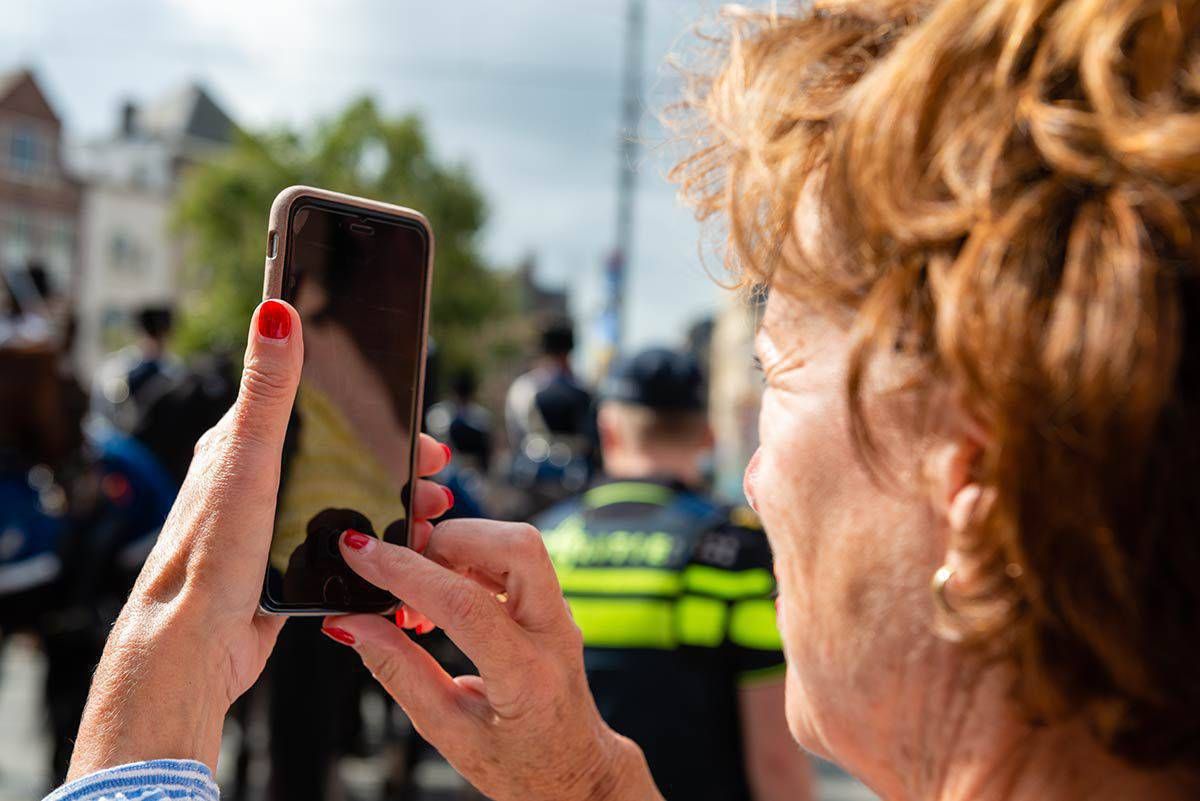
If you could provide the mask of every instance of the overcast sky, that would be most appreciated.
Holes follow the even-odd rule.
[[[465,162],[485,189],[491,212],[484,243],[492,263],[511,266],[526,252],[536,252],[543,278],[570,287],[576,314],[585,322],[594,319],[599,303],[599,267],[613,240],[623,0],[532,0],[433,2],[410,0],[105,0],[8,0],[0,24],[0,67],[32,64],[75,139],[110,133],[122,98],[151,99],[189,80],[201,80],[242,126],[251,128],[280,123],[306,125],[366,92],[392,112],[419,110],[425,117],[436,151],[450,160]],[[628,309],[630,338],[636,343],[678,341],[687,324],[722,301],[697,256],[698,229],[663,177],[669,161],[661,146],[646,148],[639,163],[640,185]],[[716,8],[715,0],[647,0],[646,77],[650,109],[675,92],[670,72],[661,65],[691,24]],[[649,121],[641,128],[648,143],[661,143],[662,133]]]

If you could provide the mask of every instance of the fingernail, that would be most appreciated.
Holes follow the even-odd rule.
[[[345,645],[355,645],[355,639],[351,633],[343,629],[336,627],[323,627],[322,631],[325,635],[338,642]]]
[[[290,333],[291,323],[291,317],[285,305],[277,300],[271,299],[264,302],[260,308],[258,319],[258,328],[260,335],[269,339],[280,340],[286,339]]]
[[[433,622],[425,621],[416,626],[415,630],[418,635],[424,635],[430,633],[434,628]]]
[[[408,628],[407,621],[406,611],[404,607],[400,607],[395,614],[395,621],[397,626],[403,628]]]
[[[443,451],[446,463],[449,463],[452,459],[452,452],[451,447],[444,443],[440,443],[441,447]]]
[[[352,550],[362,552],[368,550],[376,541],[374,537],[362,533],[354,530],[348,530],[344,532],[342,539],[345,545]]]
[[[453,507],[455,503],[455,497],[452,491],[448,487],[442,486],[441,488],[446,496],[448,507]]]

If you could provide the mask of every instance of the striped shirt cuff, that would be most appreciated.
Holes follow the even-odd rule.
[[[161,759],[123,765],[99,771],[62,786],[46,797],[43,801],[165,801],[169,799],[188,801],[219,801],[219,790],[208,767],[198,761]]]

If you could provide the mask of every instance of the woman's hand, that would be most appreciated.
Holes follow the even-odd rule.
[[[284,437],[301,373],[303,348],[300,320],[292,306],[271,299],[260,306],[253,317],[238,399],[221,421],[200,440],[187,477],[157,541],[112,632],[96,672],[76,744],[68,779],[122,763],[157,758],[192,758],[216,767],[222,722],[231,703],[258,678],[285,618],[259,615],[257,609],[271,541]],[[419,481],[414,496],[414,517],[427,519],[442,514],[449,505],[448,495],[429,481]],[[419,475],[431,475],[448,464],[449,450],[424,437],[418,457]],[[414,523],[414,536],[428,538],[429,523]]]
[[[470,520],[442,522],[425,542],[414,538],[414,547],[424,547],[424,553],[348,533],[339,542],[347,563],[363,577],[413,605],[444,630],[478,668],[480,675],[450,678],[427,652],[412,642],[400,628],[377,616],[359,615],[326,618],[325,633],[355,648],[369,669],[410,716],[417,730],[484,794],[498,801],[561,801],[611,799],[660,799],[639,748],[604,725],[595,707],[584,672],[581,634],[571,617],[539,533],[528,525]]]

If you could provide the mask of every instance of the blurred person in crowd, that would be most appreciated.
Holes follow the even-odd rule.
[[[450,398],[432,403],[426,416],[426,429],[431,435],[450,446],[455,455],[454,462],[436,479],[453,493],[457,502],[449,514],[455,517],[491,517],[487,510],[493,504],[488,501],[489,490],[488,482],[493,450],[491,414],[475,400],[478,381],[474,371],[468,368],[457,371],[450,380]],[[427,383],[426,396],[432,394],[433,388]]]
[[[0,347],[8,360],[4,368],[9,380],[2,390],[10,396],[4,405],[10,413],[8,435],[17,439],[0,443],[0,448],[15,449],[27,455],[38,454],[54,463],[77,448],[80,432],[75,424],[86,401],[86,394],[77,381],[71,355],[76,329],[66,301],[43,264],[32,262],[22,269],[0,270]],[[23,426],[14,422],[23,415],[28,416]],[[23,447],[16,440],[29,439]]]
[[[62,641],[47,624],[51,615],[70,606],[63,597],[77,563],[69,554],[73,531],[70,501],[81,443],[80,416],[59,373],[57,348],[47,339],[11,337],[0,345],[0,639],[16,632],[38,633],[49,657]],[[61,715],[62,659],[50,659],[45,682],[47,711],[55,748],[46,778],[53,782],[62,781],[70,751],[64,744],[77,728],[87,690],[86,680],[81,692],[73,692],[75,714]],[[88,676],[99,657],[104,635],[99,634],[84,670]]]
[[[63,568],[48,604],[39,612],[36,625],[46,654],[45,699],[53,738],[52,775],[60,782],[66,772],[91,679],[106,638],[174,502],[178,486],[154,455],[131,435],[115,431],[89,432],[66,477],[67,526],[58,546]]]
[[[52,743],[48,776],[54,784],[64,778],[92,674],[108,632],[172,504],[182,472],[172,477],[152,450],[137,438],[137,427],[154,419],[175,436],[189,428],[193,433],[185,448],[189,458],[196,439],[229,405],[228,395],[220,399],[216,411],[188,418],[152,408],[164,385],[154,393],[141,392],[138,414],[125,417],[134,431],[83,426],[88,400],[75,377],[70,356],[72,327],[64,302],[41,264],[5,274],[7,322],[0,343],[0,632],[35,632],[46,657],[43,698]],[[143,315],[159,341],[165,336],[157,314]],[[147,347],[144,353],[161,352],[161,348]],[[146,371],[147,358],[135,365]]]
[[[109,630],[173,502],[176,487],[149,453],[127,434],[85,435],[82,424],[86,404],[76,383],[61,368],[69,360],[52,343],[10,342],[0,346],[0,632],[25,631],[37,634],[47,660],[43,698],[52,741],[48,778],[57,784],[65,775],[91,677]]]
[[[491,415],[485,408],[476,402],[478,379],[473,369],[466,368],[454,373],[450,383],[451,398],[434,403],[427,414],[427,428],[431,434],[451,446],[456,456],[456,464],[460,469],[469,467],[485,476],[490,468],[493,449]]]
[[[131,435],[152,453],[175,485],[182,483],[192,459],[195,443],[220,417],[232,402],[236,394],[236,369],[229,353],[219,350],[191,355],[188,361],[154,379],[157,386],[153,394],[143,391],[138,394],[144,399],[132,424]]]
[[[774,616],[775,584],[769,547],[756,515],[747,507],[728,507],[702,492],[702,469],[713,443],[702,370],[693,356],[655,347],[618,363],[602,387],[597,421],[605,473],[593,486],[536,518],[583,639],[588,682],[604,721],[642,747],[657,785],[669,799],[796,800],[812,798],[808,763],[791,743],[784,714],[784,658]]]
[[[571,366],[571,355],[575,346],[574,327],[568,318],[547,321],[541,331],[540,342],[541,354],[535,366],[514,381],[507,394],[505,409],[506,426],[512,455],[510,474],[512,483],[526,494],[528,516],[580,489],[590,480],[596,456],[595,411],[592,395],[577,378]]]
[[[63,307],[45,269],[36,263],[22,269],[0,271],[3,306],[0,310],[0,388],[0,457],[8,463],[22,465],[23,469],[40,464],[56,468],[63,466],[78,448],[81,437],[77,414],[84,397],[70,370],[69,352],[71,327],[61,312]]]
[[[63,332],[59,329],[65,321],[65,314],[59,297],[44,266],[35,262],[22,268],[0,271],[3,278],[4,306],[0,311],[0,346],[17,347],[53,343]]]
[[[4,411],[0,434],[0,600],[0,629],[36,632],[46,657],[44,700],[52,741],[49,777],[57,783],[65,774],[91,677],[107,634],[171,506],[200,433],[212,426],[231,402],[228,378],[183,370],[164,350],[171,319],[166,309],[145,309],[139,316],[143,333],[140,343],[109,362],[124,387],[133,388],[119,415],[124,428],[82,425],[89,404],[70,367],[70,320],[60,319],[65,311],[44,270],[36,266],[9,281],[9,312],[19,318],[0,347],[0,406]],[[203,383],[214,397],[182,391],[191,379]],[[224,388],[214,392],[214,380]]]
[[[1200,796],[1200,537],[1200,492],[1200,115],[1195,74],[1200,57],[1200,16],[1193,1],[976,0],[817,2],[730,14],[728,35],[705,37],[720,52],[688,98],[694,151],[675,174],[702,214],[727,221],[738,280],[771,291],[756,344],[766,380],[759,448],[746,473],[747,495],[762,517],[774,553],[787,675],[786,714],[792,736],[896,801],[1191,801]],[[452,679],[389,622],[371,614],[328,617],[326,633],[358,654],[448,760],[493,800],[661,799],[639,748],[604,724],[588,694],[581,641],[537,530],[512,522],[450,521],[406,547],[344,534],[338,546],[353,570],[413,605],[457,640],[480,674]],[[247,499],[270,497],[300,363],[295,343],[258,341],[248,356],[273,392],[249,399],[201,457],[220,470],[198,471],[113,634],[95,679],[63,800],[93,798],[114,785],[145,797],[156,788],[209,800],[224,708],[258,675],[277,624],[254,615],[271,515]]]
[[[94,416],[111,424],[122,431],[132,431],[149,406],[177,383],[182,373],[182,364],[169,352],[168,343],[173,327],[173,311],[168,307],[151,306],[140,309],[136,315],[137,337],[135,342],[111,355],[97,368],[92,390],[91,407]]]
[[[58,354],[46,341],[36,346],[24,338],[19,344],[12,339],[0,344],[0,634],[28,626],[49,599],[62,569],[60,546],[67,523],[67,507],[62,473],[67,470],[81,442],[78,419],[72,420],[71,407],[57,368]]]

